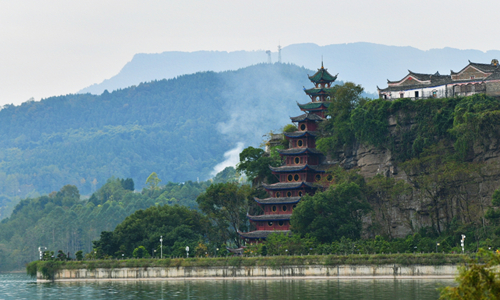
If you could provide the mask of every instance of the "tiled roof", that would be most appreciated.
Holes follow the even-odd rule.
[[[247,215],[248,218],[253,221],[277,221],[290,220],[291,214],[264,214],[266,215],[261,215],[255,216]]]
[[[292,122],[302,122],[306,120],[315,121],[322,121],[325,119],[315,114],[307,113],[302,115],[296,117],[292,117],[290,118]]]
[[[313,137],[317,136],[318,133],[315,131],[296,131],[294,132],[286,132],[283,134],[287,137],[296,138],[306,136],[313,136]]]
[[[270,166],[269,168],[274,172],[280,173],[283,172],[297,172],[302,171],[307,169],[319,172],[325,172],[326,169],[325,169],[323,165],[311,165],[305,164],[307,165],[294,165],[286,166],[274,167]],[[330,167],[330,164],[326,166]]]
[[[330,102],[308,102],[310,103],[302,104],[297,103],[300,109],[307,110],[312,110],[319,109],[323,106],[326,108],[328,108],[330,104]]]
[[[294,204],[299,202],[301,198],[302,197],[281,197],[279,198],[267,198],[263,199],[255,198],[254,199],[257,203],[264,204]]]
[[[322,153],[318,150],[314,148],[291,148],[287,149],[281,149],[283,150],[277,149],[277,151],[279,154],[288,155],[296,155],[305,153],[316,154],[320,154]]]
[[[474,63],[469,61],[469,65],[474,67],[478,69],[483,72],[490,73],[495,71],[498,70],[499,67],[492,64]]]
[[[335,81],[337,78],[338,74],[334,76],[333,76],[322,66],[314,75],[310,76],[308,76],[311,81],[315,83],[326,83]]]
[[[333,89],[331,88],[313,88],[309,89],[304,89],[305,93],[309,95],[315,95],[328,94]]]
[[[297,189],[302,187],[317,188],[313,183],[303,182],[291,182],[283,183],[279,182],[281,183],[269,184],[263,184],[264,188],[268,190],[278,190]]]
[[[265,238],[269,235],[273,233],[275,233],[286,234],[291,235],[291,232],[288,230],[272,230],[274,231],[268,230],[256,230],[258,231],[247,232],[245,233],[238,231],[238,234],[244,238],[251,239],[261,239]]]

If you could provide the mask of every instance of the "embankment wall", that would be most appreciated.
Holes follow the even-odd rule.
[[[92,270],[86,269],[60,269],[54,275],[54,281],[97,280],[130,280],[183,279],[236,279],[281,278],[285,277],[294,278],[308,277],[313,278],[407,278],[411,277],[444,278],[453,278],[459,273],[456,265],[429,266],[421,265],[404,266],[396,265],[339,265],[335,266],[313,265],[305,266],[282,266],[278,267],[262,266],[246,266],[236,267],[232,266],[222,267],[147,267],[125,268],[97,268]],[[40,272],[37,272],[37,282],[46,281]]]

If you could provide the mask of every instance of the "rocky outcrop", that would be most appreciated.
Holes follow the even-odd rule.
[[[415,183],[415,178],[421,174],[407,174],[395,157],[389,149],[360,144],[356,144],[349,150],[341,153],[339,163],[344,169],[357,169],[364,178],[371,178],[379,174],[397,179],[403,180],[414,188],[408,194],[402,194],[392,199],[370,199],[373,210],[371,214],[364,219],[365,231],[367,238],[376,234],[382,234],[394,237],[403,237],[410,233],[416,232],[421,227],[445,228],[446,224],[453,218],[461,219],[466,222],[484,224],[483,214],[491,203],[491,198],[494,191],[500,187],[500,143],[498,139],[491,138],[484,144],[476,144],[468,159],[469,163],[479,163],[480,167],[478,172],[472,177],[468,179],[458,176],[455,184],[438,191],[434,194],[428,191],[424,192]],[[389,119],[389,133],[393,136],[399,136],[394,132],[404,130],[410,130],[416,124],[411,122],[404,126],[397,125],[396,117],[392,116]],[[456,195],[448,194],[451,190],[456,191]],[[469,216],[465,216],[465,208],[469,212]],[[368,229],[374,227],[380,228],[376,230]],[[473,211],[472,217],[470,212]]]

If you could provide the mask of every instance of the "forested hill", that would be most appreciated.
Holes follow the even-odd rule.
[[[14,201],[8,202],[14,197],[34,196],[54,191],[67,184],[76,185],[83,196],[97,190],[110,177],[132,178],[136,184],[136,188],[141,189],[148,175],[155,171],[164,183],[208,179],[216,164],[223,161],[225,152],[235,147],[239,141],[247,145],[259,145],[263,135],[271,130],[277,130],[290,121],[288,117],[300,114],[295,102],[305,103],[309,101],[302,88],[311,86],[306,75],[315,72],[290,64],[259,64],[235,71],[216,72],[205,72],[181,76],[174,79],[148,82],[102,95],[80,94],[53,97],[37,102],[26,102],[19,106],[7,105],[0,112],[0,217],[7,216],[6,206],[13,207]]]

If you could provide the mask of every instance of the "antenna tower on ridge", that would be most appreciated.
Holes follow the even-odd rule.
[[[272,64],[271,57],[271,51],[269,50],[267,50],[266,53],[268,56],[268,64]]]
[[[278,63],[279,63],[283,62],[281,60],[281,47],[279,44],[278,49]]]

